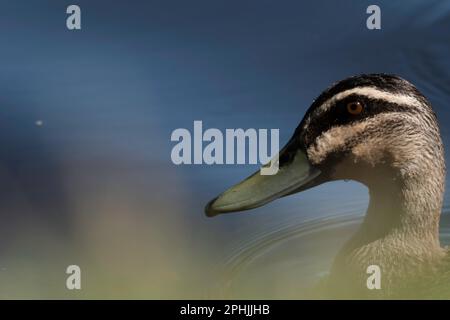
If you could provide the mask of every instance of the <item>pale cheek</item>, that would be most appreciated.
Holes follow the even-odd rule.
[[[352,154],[355,162],[363,161],[373,166],[378,163],[381,163],[385,157],[386,154],[385,149],[385,143],[383,139],[374,138],[359,144],[352,149]]]
[[[364,130],[365,126],[364,124],[358,124],[358,125],[339,127],[335,127],[324,133],[316,139],[316,143],[310,147],[307,151],[310,161],[314,164],[319,164],[328,157],[328,155],[341,150],[345,147],[346,142],[353,137],[363,130]]]
[[[324,135],[319,139],[317,140],[315,144],[308,148],[307,152],[309,159],[312,163],[312,164],[316,164],[316,165],[322,162],[328,155],[328,154],[334,150],[336,144],[334,140],[329,137],[329,135]]]

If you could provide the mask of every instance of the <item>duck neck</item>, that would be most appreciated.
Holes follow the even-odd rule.
[[[361,229],[366,234],[365,238],[372,241],[389,237],[394,235],[406,238],[419,239],[427,248],[439,246],[439,220],[442,202],[442,194],[441,190],[435,190],[436,186],[431,185],[424,179],[408,179],[406,180],[395,181],[390,185],[379,185],[373,186],[369,189],[370,197],[370,201],[366,216]]]
[[[427,171],[422,174],[397,175],[380,174],[368,184],[370,197],[370,203],[364,220],[359,230],[343,250],[355,250],[369,245],[373,247],[380,245],[385,249],[391,244],[392,251],[398,249],[398,239],[402,240],[402,244],[412,248],[418,253],[422,251],[427,254],[436,251],[441,251],[439,241],[439,221],[443,198],[445,170],[442,166],[434,166],[434,172]],[[393,177],[390,181],[386,179],[387,175]]]

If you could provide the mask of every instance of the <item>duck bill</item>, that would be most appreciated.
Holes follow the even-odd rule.
[[[278,198],[307,189],[317,184],[315,181],[319,177],[321,172],[310,164],[304,152],[298,149],[292,160],[283,164],[277,169],[275,174],[264,174],[263,171],[266,167],[262,168],[246,179],[230,188],[208,203],[205,209],[206,215],[210,217],[223,213],[227,213],[252,209],[262,206]],[[286,149],[284,149],[271,161],[270,166],[274,163],[278,164],[278,160]]]

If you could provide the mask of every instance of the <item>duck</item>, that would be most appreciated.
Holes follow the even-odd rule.
[[[273,175],[263,175],[258,171],[213,199],[204,207],[207,217],[257,208],[277,199],[313,188],[324,183],[341,180],[354,180],[366,186],[369,193],[369,204],[361,225],[337,253],[328,274],[311,292],[312,297],[337,298],[450,298],[450,261],[448,249],[441,246],[439,238],[439,224],[444,194],[446,170],[443,144],[437,117],[426,97],[410,82],[396,75],[380,74],[356,75],[334,83],[314,100],[290,139],[276,156],[279,171]],[[379,267],[381,282],[380,288],[368,288],[368,266]]]

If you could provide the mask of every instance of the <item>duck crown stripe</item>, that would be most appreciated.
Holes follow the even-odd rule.
[[[403,105],[417,107],[424,107],[424,103],[415,97],[410,95],[381,90],[375,87],[369,87],[358,87],[343,91],[336,94],[332,97],[325,101],[325,102],[316,109],[320,113],[328,111],[337,101],[344,99],[349,96],[355,94],[366,97],[371,99],[382,100],[390,103],[394,103],[399,105]]]

